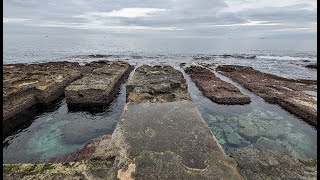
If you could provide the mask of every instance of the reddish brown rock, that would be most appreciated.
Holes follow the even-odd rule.
[[[254,69],[250,67],[230,65],[221,65],[217,69],[220,73],[232,79],[251,91],[255,93],[270,103],[278,104],[283,108],[293,114],[303,119],[303,120],[316,127],[317,125],[317,80],[299,80],[289,79],[261,72]]]
[[[77,151],[72,153],[62,154],[56,157],[48,159],[45,163],[54,163],[67,162],[71,162],[85,160],[89,159],[93,154],[98,143],[97,141],[93,141],[88,143],[83,147],[83,148]]]
[[[109,151],[107,150],[111,137],[110,133],[105,135],[100,138],[102,139],[88,142],[83,148],[77,151],[70,153],[63,154],[59,155],[56,157],[48,159],[45,163],[52,163],[69,162],[73,162],[77,161],[86,160],[94,158],[101,158],[110,156],[108,155]]]
[[[221,79],[217,77],[209,70],[205,68],[198,66],[193,66],[186,68],[185,71],[191,78],[195,83],[198,88],[202,91],[204,95],[213,101],[220,104],[247,104],[251,102],[250,97],[241,93],[240,90],[231,84],[221,80]]]

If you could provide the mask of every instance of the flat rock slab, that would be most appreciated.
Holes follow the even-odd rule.
[[[156,103],[128,103],[125,108],[125,111],[117,126],[115,131],[112,136],[109,148],[117,153],[115,168],[117,172],[117,177],[121,179],[242,179],[237,170],[234,160],[225,155],[220,145],[204,121],[200,113],[192,102],[188,101],[176,101],[178,102]]]
[[[263,149],[243,148],[235,151],[232,156],[235,158],[238,163],[239,170],[242,176],[247,179],[263,180],[268,179],[313,179],[317,179],[317,160],[311,160],[313,159],[305,160],[296,160],[286,152],[284,152],[277,150]]]
[[[123,78],[128,74],[131,69],[131,67],[128,63],[124,62],[113,62],[112,64],[106,65],[100,68],[95,69],[92,73],[86,75],[82,78],[72,83],[65,89],[65,93],[66,99],[68,106],[84,106],[101,105],[105,105],[109,103],[117,92]]]
[[[301,118],[308,123],[316,127],[317,125],[317,96],[315,95],[317,91],[317,80],[300,80],[288,79],[265,73],[256,70],[250,67],[230,65],[223,65],[216,68],[222,74],[232,79],[251,91],[255,93],[261,97],[265,100],[270,103],[274,103],[280,105],[284,109],[293,114]]]
[[[127,102],[133,102],[137,103],[142,102],[169,102],[183,100],[190,100],[190,97],[188,93],[186,81],[183,77],[183,74],[179,71],[170,66],[153,66],[144,65],[137,68],[135,71],[134,75],[127,85]]]
[[[185,68],[185,71],[191,78],[195,83],[198,88],[203,92],[203,94],[211,100],[219,104],[228,104],[230,105],[241,104],[241,105],[250,103],[251,102],[250,97],[241,93],[239,89],[231,84],[221,80],[221,79],[217,77],[209,70],[205,68],[198,66],[190,66],[192,67]]]
[[[21,112],[31,106],[38,103],[48,103],[54,100],[63,94],[63,89],[70,83],[74,80],[80,77],[80,71],[76,70],[77,63],[63,62],[55,62],[57,63],[50,62],[52,63],[28,64],[11,64],[3,66],[4,73],[3,80],[4,85],[3,88],[3,102],[4,104],[3,109],[4,111],[3,116],[5,120]]]

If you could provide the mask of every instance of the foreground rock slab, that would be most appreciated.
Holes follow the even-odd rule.
[[[186,81],[183,77],[183,74],[179,71],[170,66],[153,66],[144,65],[137,68],[133,77],[127,84],[127,102],[137,102],[135,103],[143,102],[168,102],[184,100],[190,100],[190,96],[188,94],[187,86]]]
[[[142,66],[137,68],[134,75],[127,85],[129,103],[126,104],[125,109],[111,138],[110,143],[106,151],[116,155],[114,167],[116,177],[120,179],[242,179],[237,170],[234,160],[225,155],[221,147],[202,117],[200,113],[192,102],[188,92],[186,82],[181,72],[169,66],[157,66],[153,67],[147,66]]]
[[[248,179],[262,180],[269,179],[306,179],[310,180],[313,179],[317,179],[317,160],[296,160],[291,156],[288,153],[276,150],[262,149],[242,148],[244,149],[239,149],[232,155],[238,163],[239,170],[242,176]]]
[[[231,84],[221,80],[221,79],[217,77],[209,70],[205,68],[198,66],[190,66],[192,67],[185,68],[185,71],[191,78],[195,83],[198,88],[202,91],[204,95],[213,101],[220,104],[228,104],[232,105],[237,104],[241,104],[241,105],[250,103],[251,102],[250,97],[241,93],[240,90]]]
[[[66,99],[68,106],[80,106],[105,105],[109,103],[117,92],[118,88],[121,84],[121,80],[129,73],[132,68],[129,63],[123,62],[114,62],[104,66],[100,68],[95,69],[92,73],[86,75],[82,78],[72,83],[65,89],[65,93]]]
[[[116,172],[118,179],[242,179],[237,170],[237,165],[234,160],[225,155],[222,149],[195,106],[191,101],[175,101],[177,102],[155,103],[128,103],[125,108],[125,111],[112,136],[109,148],[112,151],[116,152],[115,167]]]
[[[316,127],[317,127],[317,80],[298,80],[288,79],[269,74],[263,73],[254,69],[250,67],[230,65],[223,65],[216,68],[222,74],[232,79],[251,91],[255,93],[261,97],[268,102],[280,105],[283,108],[289,112],[301,118],[308,123]]]

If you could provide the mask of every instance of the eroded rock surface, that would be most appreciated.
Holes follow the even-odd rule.
[[[59,98],[63,93],[64,89],[67,85],[81,76],[81,72],[77,69],[78,63],[60,62],[51,63],[29,64],[20,64],[4,65],[3,68],[4,72],[3,79],[4,86],[3,87],[3,135],[5,136],[15,129],[18,126],[25,122],[19,118],[11,119],[15,116],[24,112],[37,104],[48,104]]]
[[[239,89],[231,84],[221,80],[221,79],[217,77],[209,70],[199,66],[190,66],[192,67],[185,68],[185,71],[191,78],[195,83],[198,88],[202,91],[204,95],[213,101],[220,104],[247,104],[251,102],[250,97],[241,93]]]
[[[113,166],[114,160],[113,158],[103,161],[90,159],[90,160],[74,162],[55,163],[35,164],[4,164],[3,167],[4,172],[3,175],[3,179],[7,180],[20,179],[24,180],[31,179],[48,179],[48,180],[67,179],[84,180],[91,179],[89,180],[104,179],[115,179],[114,175],[111,170]]]
[[[18,118],[13,119],[16,122],[11,122],[11,118],[26,111],[35,105],[42,104],[49,105],[63,95],[65,87],[85,74],[92,72],[96,68],[101,67],[109,62],[103,61],[89,63],[83,66],[81,66],[77,63],[62,61],[64,62],[51,62],[35,64],[8,64],[3,66],[3,115],[4,135],[6,135],[16,127],[24,122]]]
[[[147,65],[142,66],[137,68],[133,77],[127,84],[127,102],[137,102],[135,103],[143,102],[169,102],[183,100],[190,100],[190,97],[188,93],[186,81],[183,77],[182,73],[176,70],[170,66],[156,66],[152,67]]]
[[[66,101],[67,101],[69,107],[82,106],[101,105],[105,105],[109,103],[117,92],[123,78],[128,75],[132,68],[129,63],[123,62],[114,62],[104,66],[100,68],[95,69],[92,73],[86,75],[82,78],[70,84],[65,90]]]
[[[276,150],[262,149],[244,148],[242,149],[238,149],[233,155],[238,164],[239,170],[242,176],[247,179],[263,180],[268,179],[311,179],[317,179],[317,160],[311,160],[313,159],[305,160],[296,160],[291,156],[287,153],[282,151]]]
[[[210,130],[193,103],[190,101],[180,101],[160,103],[127,103],[126,109],[115,130],[112,136],[109,148],[112,151],[116,152],[115,167],[117,173],[117,177],[121,179],[242,179],[238,172],[234,160],[225,155],[221,147]]]
[[[263,73],[254,69],[250,67],[230,65],[221,65],[217,69],[220,73],[232,79],[251,91],[255,93],[264,99],[268,102],[277,104],[286,110],[295,115],[301,118],[310,124],[316,127],[317,125],[317,80],[298,80],[288,79],[269,74]]]
[[[4,65],[3,68],[4,72],[3,81],[4,84],[3,89],[3,102],[4,104],[3,109],[4,111],[3,116],[5,120],[20,112],[37,103],[47,103],[55,99],[63,93],[63,89],[67,84],[81,76],[80,72],[73,66],[77,66],[77,63],[60,62],[55,63],[27,64],[20,64]]]

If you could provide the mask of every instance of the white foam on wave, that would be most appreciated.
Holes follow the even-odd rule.
[[[317,58],[315,57],[302,57],[286,56],[280,56],[264,55],[257,55],[259,56],[255,56],[260,59],[276,60],[302,60],[317,61]]]

